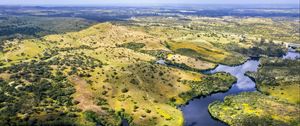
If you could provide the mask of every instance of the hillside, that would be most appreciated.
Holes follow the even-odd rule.
[[[124,26],[120,26],[109,23],[101,23],[77,32],[71,32],[64,34],[48,35],[39,39],[15,40],[7,41],[4,46],[3,53],[1,57],[1,70],[0,68],[1,92],[1,124],[6,124],[5,120],[14,125],[65,124],[92,125],[96,124],[119,125],[122,119],[126,119],[133,125],[183,125],[183,117],[181,111],[176,109],[176,105],[184,104],[192,97],[200,95],[206,95],[216,91],[227,90],[235,80],[234,77],[224,73],[220,73],[213,75],[206,75],[178,68],[155,63],[160,57],[157,52],[163,52],[163,54],[174,54],[160,39],[141,31],[133,31]],[[206,69],[213,68],[215,65],[198,60],[202,65],[195,66],[196,69]],[[212,88],[209,84],[215,82]]]
[[[122,125],[139,126],[208,126],[231,125],[235,126],[262,125],[299,125],[299,90],[300,70],[298,58],[287,59],[290,57],[296,57],[300,49],[296,47],[287,48],[286,43],[300,43],[299,28],[299,11],[298,6],[284,5],[235,5],[209,5],[205,6],[189,5],[136,7],[108,6],[14,6],[0,5],[0,126],[35,126],[63,126],[118,126]]]

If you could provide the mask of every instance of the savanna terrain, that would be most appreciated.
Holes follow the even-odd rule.
[[[75,9],[71,7],[62,8],[48,7],[11,7],[3,6],[0,11],[0,125],[97,125],[114,126],[121,125],[125,119],[131,126],[179,126],[184,125],[184,116],[178,107],[186,103],[194,97],[203,96],[222,91],[227,91],[237,79],[228,73],[205,74],[205,70],[214,69],[218,64],[233,65],[241,64],[251,57],[265,57],[260,59],[261,65],[257,73],[246,73],[256,81],[258,92],[245,93],[226,97],[223,102],[219,101],[212,103],[209,107],[212,116],[230,125],[246,125],[254,121],[253,125],[299,125],[299,72],[299,60],[285,60],[279,59],[287,52],[286,43],[293,43],[300,44],[298,12],[293,9],[279,9],[274,14],[255,9],[245,13],[231,10],[233,15],[229,15],[218,10],[212,10],[208,12],[195,9],[194,13],[184,13],[180,9],[134,8],[113,8],[79,7]],[[217,11],[221,15],[214,15]]]

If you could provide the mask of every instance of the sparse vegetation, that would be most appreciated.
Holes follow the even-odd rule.
[[[269,95],[283,99],[295,104],[299,104],[300,102],[300,96],[294,94],[298,94],[300,89],[300,75],[298,74],[300,70],[299,63],[300,65],[300,61],[298,60],[283,59],[277,58],[262,58],[261,61],[261,66],[258,71],[257,73],[249,73],[247,74],[254,78],[257,83],[257,88],[262,92]]]
[[[212,94],[221,91],[227,91],[236,80],[233,76],[227,73],[218,73],[210,75],[203,74],[202,71],[214,68],[218,64],[233,65],[243,63],[250,56],[262,56],[261,67],[257,73],[247,73],[257,81],[257,87],[263,94],[257,92],[247,93],[227,97],[224,102],[214,102],[209,109],[213,116],[231,125],[299,125],[299,97],[295,95],[299,90],[299,61],[283,60],[268,57],[282,56],[286,50],[284,46],[285,42],[299,43],[299,22],[289,10],[279,10],[275,15],[282,11],[288,11],[283,15],[291,15],[287,18],[244,17],[242,13],[235,10],[231,13],[238,16],[222,17],[215,17],[214,13],[207,13],[199,12],[186,16],[176,9],[166,13],[164,9],[153,9],[137,8],[139,11],[134,11],[130,8],[54,8],[23,7],[0,7],[0,125],[82,125],[93,126],[97,125],[114,126],[120,125],[123,120],[127,120],[130,125],[135,126],[179,126],[184,125],[183,113],[176,107],[188,102],[193,97]],[[199,16],[198,13],[206,14],[211,17]],[[95,23],[98,21],[111,21],[104,23]]]
[[[258,92],[249,92],[247,93],[242,93],[238,95],[232,96],[227,96],[224,100],[224,102],[217,101],[209,105],[209,111],[213,117],[221,120],[230,125],[234,126],[238,126],[243,125],[243,126],[266,125],[291,125],[295,126],[299,125],[299,118],[300,120],[299,111],[299,105],[291,104],[285,101],[279,100],[273,97],[262,94]]]

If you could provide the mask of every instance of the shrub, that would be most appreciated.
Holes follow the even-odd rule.
[[[128,91],[128,89],[126,88],[124,88],[120,91],[123,93],[127,93]]]

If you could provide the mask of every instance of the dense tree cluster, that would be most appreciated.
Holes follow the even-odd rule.
[[[236,80],[237,79],[227,73],[215,73],[217,74],[209,75],[208,75],[205,77],[200,81],[187,81],[185,80],[181,81],[185,84],[188,84],[192,89],[191,91],[182,93],[179,96],[184,99],[190,99],[197,96],[202,95],[207,95],[213,93],[213,92],[224,91],[228,90],[231,86]]]
[[[32,62],[21,63],[17,65],[13,65],[8,68],[0,69],[10,74],[10,78],[7,80],[0,79],[0,97],[1,115],[0,124],[3,125],[11,124],[18,125],[36,125],[56,123],[68,124],[73,121],[67,121],[74,119],[76,116],[77,109],[73,107],[72,97],[70,96],[76,91],[73,87],[68,81],[65,75],[60,72],[53,74],[51,72],[52,68],[45,62],[38,62],[33,60]],[[45,115],[40,115],[43,113],[48,113]],[[18,115],[23,115],[23,117]],[[66,110],[65,105],[67,108]]]
[[[83,113],[83,114],[86,120],[92,122],[96,123],[95,124],[95,125],[106,126],[113,126],[120,125],[121,123],[121,117],[123,117],[116,112],[112,111],[107,111],[108,113],[106,114],[109,114],[113,117],[109,119],[104,119],[107,117],[103,115],[99,115],[98,113],[91,111],[86,111],[84,112]],[[117,121],[118,122],[113,122],[116,124],[112,124],[105,121],[106,120],[111,120],[113,119]]]
[[[287,50],[283,46],[279,44],[275,44],[275,43],[271,41],[270,42],[266,42],[263,38],[262,40],[258,42],[254,42],[254,45],[252,47],[248,48],[239,47],[238,45],[233,43],[226,45],[226,47],[225,48],[231,51],[233,51],[252,57],[261,57],[259,56],[264,55],[272,57],[279,57],[283,56],[286,52]]]
[[[122,47],[134,50],[136,50],[136,51],[144,47],[146,45],[143,43],[129,42],[131,43],[120,44],[122,45],[117,45],[118,47]]]
[[[201,72],[201,70],[194,68],[191,67],[186,65],[187,64],[181,63],[177,63],[173,61],[167,60],[166,60],[165,64],[171,67],[173,67],[182,69],[196,72]]]

